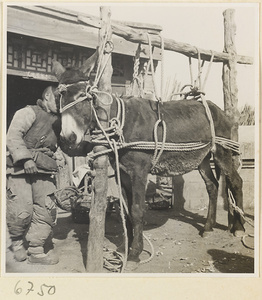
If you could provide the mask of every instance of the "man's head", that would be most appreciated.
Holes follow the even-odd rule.
[[[57,99],[56,87],[52,86],[48,86],[43,92],[42,95],[42,99],[45,106],[48,112],[56,113],[58,112]]]

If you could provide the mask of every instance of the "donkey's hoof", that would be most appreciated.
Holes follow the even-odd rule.
[[[243,237],[245,233],[244,232],[243,230],[237,230],[233,233],[234,235],[234,236],[239,238]]]
[[[213,231],[203,231],[201,234],[202,237],[204,238],[208,238],[212,235]]]
[[[127,261],[124,271],[126,272],[130,272],[136,270],[138,268],[139,262],[131,261]]]

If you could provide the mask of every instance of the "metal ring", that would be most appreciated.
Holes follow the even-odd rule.
[[[107,41],[105,45],[104,53],[109,53],[113,52],[114,48],[114,45],[112,41]],[[109,50],[105,49],[107,48],[108,45],[110,48]]]

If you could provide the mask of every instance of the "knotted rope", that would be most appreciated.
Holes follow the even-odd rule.
[[[135,89],[135,84],[136,82],[139,91],[139,95],[137,96],[142,97],[143,95],[143,87],[142,78],[139,77],[140,58],[141,46],[141,45],[139,42],[138,47],[135,55],[134,64],[133,80],[132,83],[132,95],[134,95]]]

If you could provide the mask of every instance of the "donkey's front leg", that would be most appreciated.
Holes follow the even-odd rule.
[[[202,234],[203,238],[208,236],[208,232],[213,231],[213,227],[215,226],[216,222],[217,199],[218,195],[218,183],[216,179],[213,174],[210,164],[210,156],[208,155],[202,162],[199,166],[198,168],[201,175],[206,185],[206,187],[209,197],[209,203],[207,219]]]
[[[147,178],[147,174],[144,174],[144,178],[142,178],[141,173],[133,176],[132,181],[132,195],[131,216],[133,228],[133,240],[129,252],[127,264],[126,269],[128,270],[132,270],[136,269],[140,260],[139,257],[143,249],[143,220],[145,197],[146,182]]]

